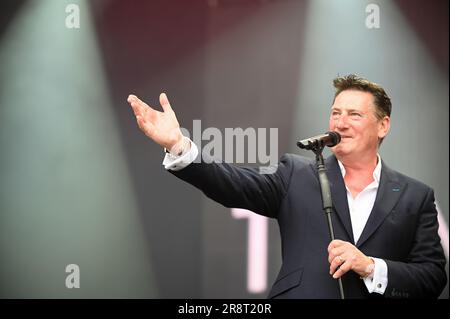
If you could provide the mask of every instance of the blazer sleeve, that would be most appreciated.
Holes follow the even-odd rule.
[[[434,202],[434,192],[429,188],[421,207],[418,225],[408,258],[407,262],[402,262],[389,260],[385,260],[388,267],[388,285],[385,293],[386,297],[397,298],[437,298],[445,287],[447,280],[445,269],[446,259],[440,241],[438,233],[438,228],[437,211]]]
[[[225,163],[215,163],[211,158],[203,156],[200,163],[195,162],[179,171],[168,171],[179,178],[201,190],[207,197],[229,208],[242,208],[250,210],[261,215],[274,218],[276,217],[282,200],[286,194],[293,170],[293,161],[290,154],[285,154],[280,159],[275,172],[271,174],[261,174],[257,168],[251,168],[241,167]]]

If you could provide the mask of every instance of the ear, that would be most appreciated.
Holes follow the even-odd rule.
[[[379,139],[383,138],[388,134],[390,127],[390,117],[386,116],[383,119],[378,122],[378,137]]]

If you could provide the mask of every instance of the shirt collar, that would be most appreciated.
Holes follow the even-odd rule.
[[[381,174],[381,166],[382,166],[381,162],[381,158],[379,154],[377,154],[377,164],[373,172],[373,176],[374,180],[378,185],[380,180]],[[345,168],[343,164],[339,159],[338,162],[341,172],[342,176],[345,177],[346,172]]]

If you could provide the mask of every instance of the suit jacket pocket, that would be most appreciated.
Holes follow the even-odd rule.
[[[303,267],[302,267],[292,271],[285,275],[282,275],[274,284],[269,294],[268,298],[273,298],[299,285],[301,281],[303,271]]]

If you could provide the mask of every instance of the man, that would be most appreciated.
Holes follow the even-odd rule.
[[[270,298],[339,298],[339,290],[336,278],[342,278],[346,298],[370,298],[374,297],[407,298],[437,298],[446,284],[445,258],[437,231],[438,225],[433,191],[427,186],[387,167],[378,154],[378,148],[389,131],[391,107],[390,99],[381,86],[354,75],[334,79],[336,91],[329,121],[329,129],[340,133],[342,141],[332,149],[333,155],[325,161],[333,200],[335,240],[330,243],[327,222],[321,206],[321,197],[316,168],[310,160],[300,156],[289,154],[282,156],[276,172],[272,174],[259,174],[257,170],[237,167],[226,163],[214,163],[197,149],[194,143],[181,134],[179,124],[165,94],[161,94],[160,102],[164,112],[156,111],[131,94],[128,99],[136,116],[139,127],[147,136],[166,149],[166,156],[163,163],[171,173],[200,189],[209,197],[227,207],[237,207],[251,210],[259,214],[277,219],[280,229],[282,245],[282,265],[278,276],[269,294]],[[196,156],[202,156],[202,162],[193,163]]]

